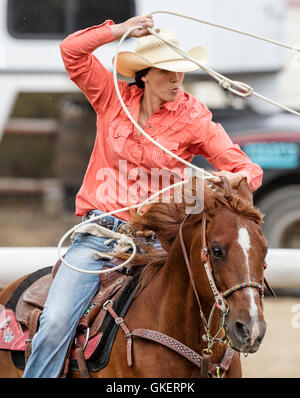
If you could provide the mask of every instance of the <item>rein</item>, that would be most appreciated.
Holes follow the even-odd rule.
[[[230,365],[234,354],[234,350],[229,345],[227,346],[223,357],[220,363],[218,364],[210,362],[210,356],[205,351],[201,355],[184,344],[173,338],[163,333],[148,329],[143,329],[141,328],[130,330],[126,325],[123,318],[119,317],[113,308],[113,300],[109,300],[103,304],[103,308],[112,316],[118,326],[119,325],[127,340],[127,360],[128,366],[132,366],[133,362],[132,358],[133,336],[146,339],[156,343],[158,343],[176,352],[188,360],[194,365],[200,368],[200,377],[202,378],[215,377],[219,378],[224,376]]]

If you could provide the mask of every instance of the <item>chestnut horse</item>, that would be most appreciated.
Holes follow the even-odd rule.
[[[109,378],[146,377],[162,378],[177,377],[182,378],[199,377],[205,367],[211,377],[242,377],[239,353],[253,353],[257,351],[264,336],[266,327],[263,315],[263,276],[267,244],[261,230],[262,214],[253,205],[251,192],[245,178],[234,192],[224,178],[217,190],[205,185],[203,211],[198,214],[186,214],[184,205],[172,203],[156,203],[151,205],[144,215],[135,217],[132,224],[139,230],[152,230],[160,240],[164,251],[149,250],[141,259],[137,254],[136,262],[143,261],[147,263],[141,274],[139,288],[125,316],[120,325],[107,366],[99,372],[91,372],[89,376]],[[20,377],[23,373],[14,367],[9,352],[0,351],[0,377]],[[0,303],[5,304],[22,278],[0,293]],[[148,330],[148,337],[142,336],[135,331]],[[73,372],[70,377],[80,377],[79,372]],[[196,366],[199,359],[201,366]]]

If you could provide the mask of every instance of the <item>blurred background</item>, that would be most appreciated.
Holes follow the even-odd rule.
[[[112,19],[117,23],[135,15],[142,15],[161,8],[232,27],[286,43],[300,48],[300,0],[253,0],[249,2],[234,0],[187,1],[167,0],[163,1],[127,0],[0,0],[0,200],[0,287],[34,267],[47,266],[49,261],[55,262],[57,254],[52,250],[66,231],[80,221],[74,214],[75,197],[83,178],[94,142],[96,127],[95,114],[83,95],[69,79],[64,70],[59,51],[59,44],[69,33]],[[245,377],[300,377],[299,361],[300,357],[300,324],[297,317],[297,304],[300,298],[300,118],[255,98],[243,99],[224,90],[203,71],[186,74],[184,88],[206,104],[212,111],[214,121],[222,124],[234,142],[240,145],[247,155],[264,169],[263,185],[254,194],[255,203],[265,215],[263,229],[270,246],[269,278],[279,297],[274,300],[267,296],[265,307],[268,329],[264,343],[258,353],[242,359]],[[208,66],[232,79],[247,83],[257,92],[300,112],[300,54],[265,42],[173,16],[159,14],[154,16],[155,26],[173,30],[180,39],[181,47],[186,50],[198,45],[206,47],[209,59]],[[107,68],[111,69],[116,43],[109,43],[95,52]],[[210,170],[211,166],[201,157],[196,157],[192,163]],[[122,50],[135,48],[135,40],[127,39]],[[41,253],[37,248],[50,248]]]

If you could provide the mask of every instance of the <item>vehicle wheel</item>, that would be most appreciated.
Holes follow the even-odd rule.
[[[268,241],[271,248],[300,248],[300,185],[290,185],[270,192],[267,196],[260,200],[256,205],[265,216],[262,227],[264,234]]]

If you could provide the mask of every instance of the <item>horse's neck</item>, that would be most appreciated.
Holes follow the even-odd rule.
[[[172,250],[169,255],[168,260],[159,272],[154,277],[142,294],[141,301],[142,299],[150,321],[151,318],[151,325],[147,327],[164,333],[174,338],[195,349],[199,349],[199,345],[202,341],[201,337],[204,332],[203,325],[201,321],[199,309],[189,278],[188,272],[182,257],[176,250]]]

